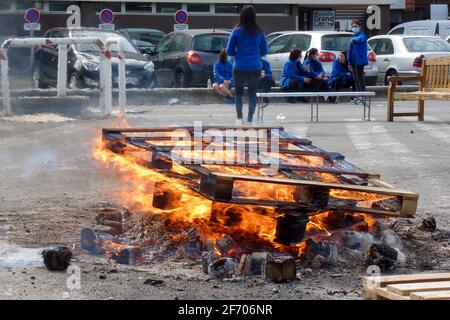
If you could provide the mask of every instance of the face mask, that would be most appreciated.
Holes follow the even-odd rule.
[[[353,33],[359,33],[360,32],[360,28],[358,27],[353,27],[352,30]]]

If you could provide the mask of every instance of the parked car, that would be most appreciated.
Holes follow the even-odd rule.
[[[348,32],[328,31],[293,31],[286,32],[271,40],[268,44],[268,49],[267,60],[270,62],[274,78],[279,81],[284,64],[289,60],[289,54],[292,49],[296,48],[301,49],[303,60],[307,51],[311,48],[317,48],[320,53],[320,60],[323,66],[326,76],[331,74],[333,61],[338,57],[340,51],[347,50],[351,40],[352,33]],[[372,49],[368,45],[368,56],[369,62],[365,69],[366,81],[367,85],[375,85],[378,72],[376,62],[376,56]]]
[[[423,57],[427,58],[450,55],[450,45],[439,37],[429,36],[401,35],[384,35],[380,36],[375,36],[369,39],[369,43],[377,55],[378,61],[378,76],[379,81],[387,85],[389,81],[388,78],[391,76],[407,76],[420,74],[420,70]]]
[[[391,29],[388,33],[388,35],[420,35],[433,36],[437,35],[444,39],[450,36],[450,20],[421,20],[417,21],[413,21],[400,24]]]
[[[128,29],[124,29],[118,30],[122,35],[129,39],[132,44],[143,54],[150,54],[155,51],[156,48],[161,39],[167,34],[157,29],[128,28]]]
[[[230,33],[222,30],[196,29],[173,32],[165,36],[160,42],[151,58],[155,67],[155,79],[157,86],[168,87],[206,87],[209,79],[213,79],[213,65],[217,60],[219,52],[227,46],[228,40]]]
[[[268,43],[275,38],[287,32],[290,32],[288,31],[279,31],[271,33],[267,35],[266,36],[266,40]]]
[[[450,43],[450,37],[449,35],[446,39],[447,42]]]
[[[108,38],[115,37],[122,37],[123,39],[126,62],[127,87],[133,87],[146,88],[151,86],[153,79],[154,64],[143,55],[125,38],[116,32],[108,31],[92,28],[75,29],[59,28],[55,28],[47,31],[44,36],[48,38],[77,37],[98,37],[104,44]],[[68,52],[68,78],[69,88],[94,88],[99,87],[100,56],[101,52],[97,46],[89,44],[70,45]],[[58,55],[58,48],[54,45],[49,45],[36,48],[35,55],[35,63],[33,69],[33,82],[35,87],[40,88],[54,87],[57,85]],[[112,45],[111,49],[112,57],[112,65],[113,85],[118,86],[118,58],[117,53],[118,49],[118,45]]]

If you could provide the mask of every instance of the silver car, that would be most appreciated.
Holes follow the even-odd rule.
[[[291,49],[297,48],[302,51],[302,58],[305,58],[306,51],[312,48],[317,48],[320,53],[320,59],[326,75],[331,75],[333,61],[338,57],[340,51],[347,50],[351,40],[352,33],[348,32],[328,31],[287,31],[269,41],[268,46],[268,53],[266,57],[271,65],[272,70],[275,80],[279,81],[285,63],[288,61]],[[366,81],[367,85],[375,85],[378,73],[376,62],[376,55],[369,46],[368,53],[369,62],[365,69]],[[271,38],[270,33],[267,37]]]
[[[403,35],[383,35],[370,38],[368,42],[374,50],[377,55],[378,73],[378,80],[382,83],[388,84],[388,77],[393,76],[408,76],[419,75],[422,63],[422,58],[426,58],[450,55],[450,45],[439,37],[435,36]]]

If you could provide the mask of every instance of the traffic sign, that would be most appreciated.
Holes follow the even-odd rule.
[[[180,31],[187,30],[189,29],[189,25],[187,24],[174,24],[174,31]]]
[[[38,23],[40,19],[41,15],[39,10],[35,8],[30,8],[28,10],[27,8],[24,18],[27,23]]]
[[[179,10],[175,13],[174,18],[176,23],[179,24],[186,24],[186,23],[188,20],[188,15],[186,11],[182,10]]]
[[[112,23],[114,20],[114,14],[112,10],[110,9],[103,9],[100,13],[99,17],[101,22],[105,24],[112,24]]]
[[[24,26],[24,30],[27,31],[40,31],[41,29],[41,24],[39,23],[25,23]]]
[[[99,29],[107,31],[114,31],[115,29],[115,24],[101,23],[103,24],[99,24]]]

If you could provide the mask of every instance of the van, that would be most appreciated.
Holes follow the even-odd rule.
[[[388,32],[388,35],[420,35],[433,36],[437,35],[444,39],[450,36],[450,20],[420,20],[418,21],[413,21],[400,24],[393,28]]]

